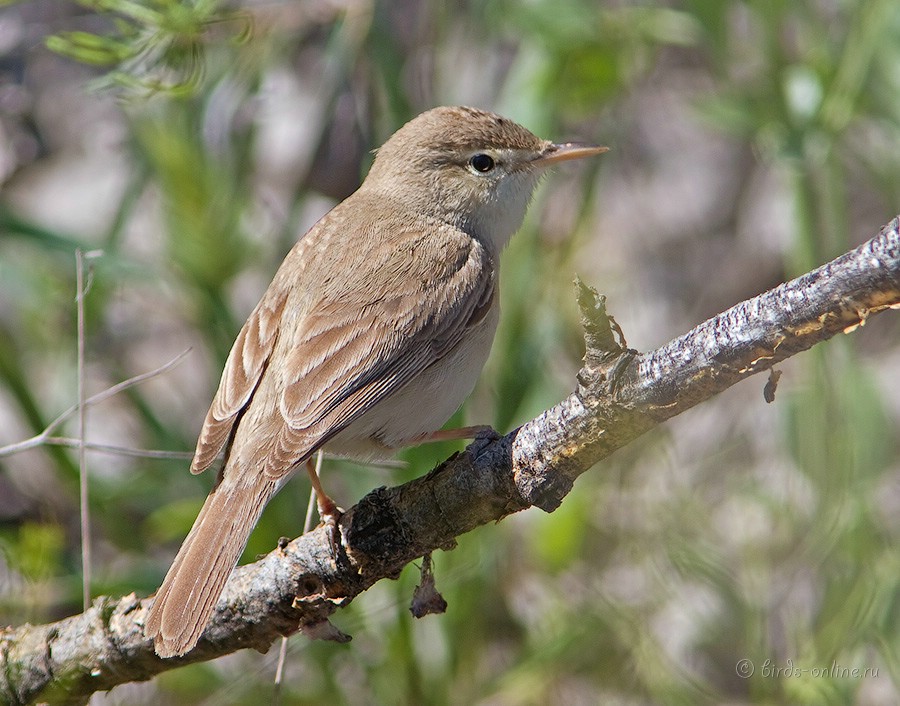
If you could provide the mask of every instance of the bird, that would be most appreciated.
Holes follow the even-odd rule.
[[[572,142],[556,143],[540,138],[518,123],[486,110],[460,106],[433,108],[408,121],[377,150],[371,167],[360,188],[322,217],[291,249],[234,342],[199,436],[190,471],[199,474],[224,456],[216,481],[156,594],[143,629],[161,658],[181,656],[195,647],[265,505],[298,469],[305,466],[315,489],[321,515],[332,520],[339,511],[322,489],[310,460],[319,449],[359,459],[385,458],[402,448],[435,438],[471,438],[474,428],[439,431],[472,391],[490,350],[499,319],[498,265],[501,251],[521,225],[533,194],[548,166],[605,152],[607,147]]]

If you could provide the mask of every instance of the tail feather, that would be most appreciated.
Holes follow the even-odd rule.
[[[183,655],[195,646],[209,619],[227,581],[239,558],[255,525],[268,501],[278,489],[278,483],[261,478],[252,485],[236,485],[225,480],[210,493],[158,591],[145,626],[145,636],[154,638],[156,653],[162,657]]]

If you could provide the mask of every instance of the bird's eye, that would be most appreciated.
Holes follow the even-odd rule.
[[[478,153],[469,158],[469,165],[476,171],[482,173],[490,172],[495,166],[495,160],[490,156],[483,153]]]

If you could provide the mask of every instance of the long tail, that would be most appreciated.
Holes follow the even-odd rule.
[[[262,477],[252,485],[242,485],[224,480],[210,493],[158,591],[148,616],[144,631],[146,636],[154,638],[156,653],[162,657],[180,656],[195,646],[209,619],[227,581],[239,558],[255,525],[268,501],[278,490],[278,483]]]

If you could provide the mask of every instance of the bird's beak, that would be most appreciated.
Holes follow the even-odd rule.
[[[610,149],[605,146],[599,146],[580,143],[566,143],[556,144],[550,143],[532,162],[531,164],[542,167],[549,166],[559,162],[588,157],[598,155],[606,152]]]

